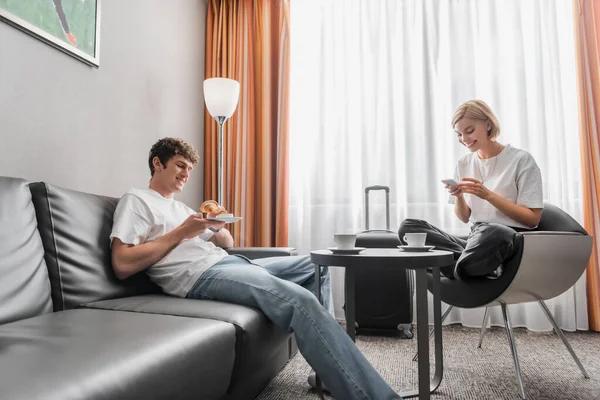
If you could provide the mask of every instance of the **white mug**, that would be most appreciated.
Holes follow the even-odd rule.
[[[425,246],[427,233],[406,233],[403,238],[404,242],[406,242],[408,246],[415,247],[420,247]]]
[[[335,234],[334,235],[334,241],[338,249],[353,249],[355,246],[356,236],[358,235],[351,233],[337,233]]]

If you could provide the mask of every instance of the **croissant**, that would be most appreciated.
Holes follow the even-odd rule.
[[[219,205],[216,201],[212,200],[208,200],[204,202],[203,202],[200,207],[200,211],[204,213],[212,212],[216,212],[220,207]]]
[[[226,212],[226,210],[222,207],[214,200],[208,200],[204,202],[203,202],[200,207],[200,212],[205,213],[218,213],[218,215],[227,213]]]

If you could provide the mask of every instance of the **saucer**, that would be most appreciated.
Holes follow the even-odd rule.
[[[361,247],[357,247],[349,249],[339,249],[336,247],[330,247],[326,249],[329,250],[334,254],[346,254],[350,255],[353,254],[358,254],[362,251],[366,249],[367,248]]]
[[[214,218],[206,218],[207,221],[221,222],[230,223],[236,222],[243,219],[242,217],[238,217],[232,216],[233,217],[226,216],[228,217],[222,216],[218,216]]]
[[[399,248],[399,249],[406,252],[426,252],[431,250],[435,248],[435,246],[431,246],[427,245],[423,246],[414,246],[402,245],[397,247]]]

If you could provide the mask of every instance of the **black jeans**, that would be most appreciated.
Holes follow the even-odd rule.
[[[514,255],[515,250],[514,241],[515,235],[519,229],[496,223],[475,223],[471,228],[471,232],[466,240],[445,232],[423,220],[413,219],[407,219],[402,222],[398,232],[401,242],[404,243],[402,239],[405,233],[418,232],[427,233],[426,244],[434,246],[438,250],[446,250],[454,253],[455,265],[441,268],[441,273],[450,279],[467,279],[471,277],[483,277],[492,275],[499,266]]]

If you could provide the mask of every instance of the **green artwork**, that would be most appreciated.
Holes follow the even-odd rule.
[[[0,0],[0,19],[27,32],[72,55],[94,65],[98,66],[98,32],[100,0]]]

